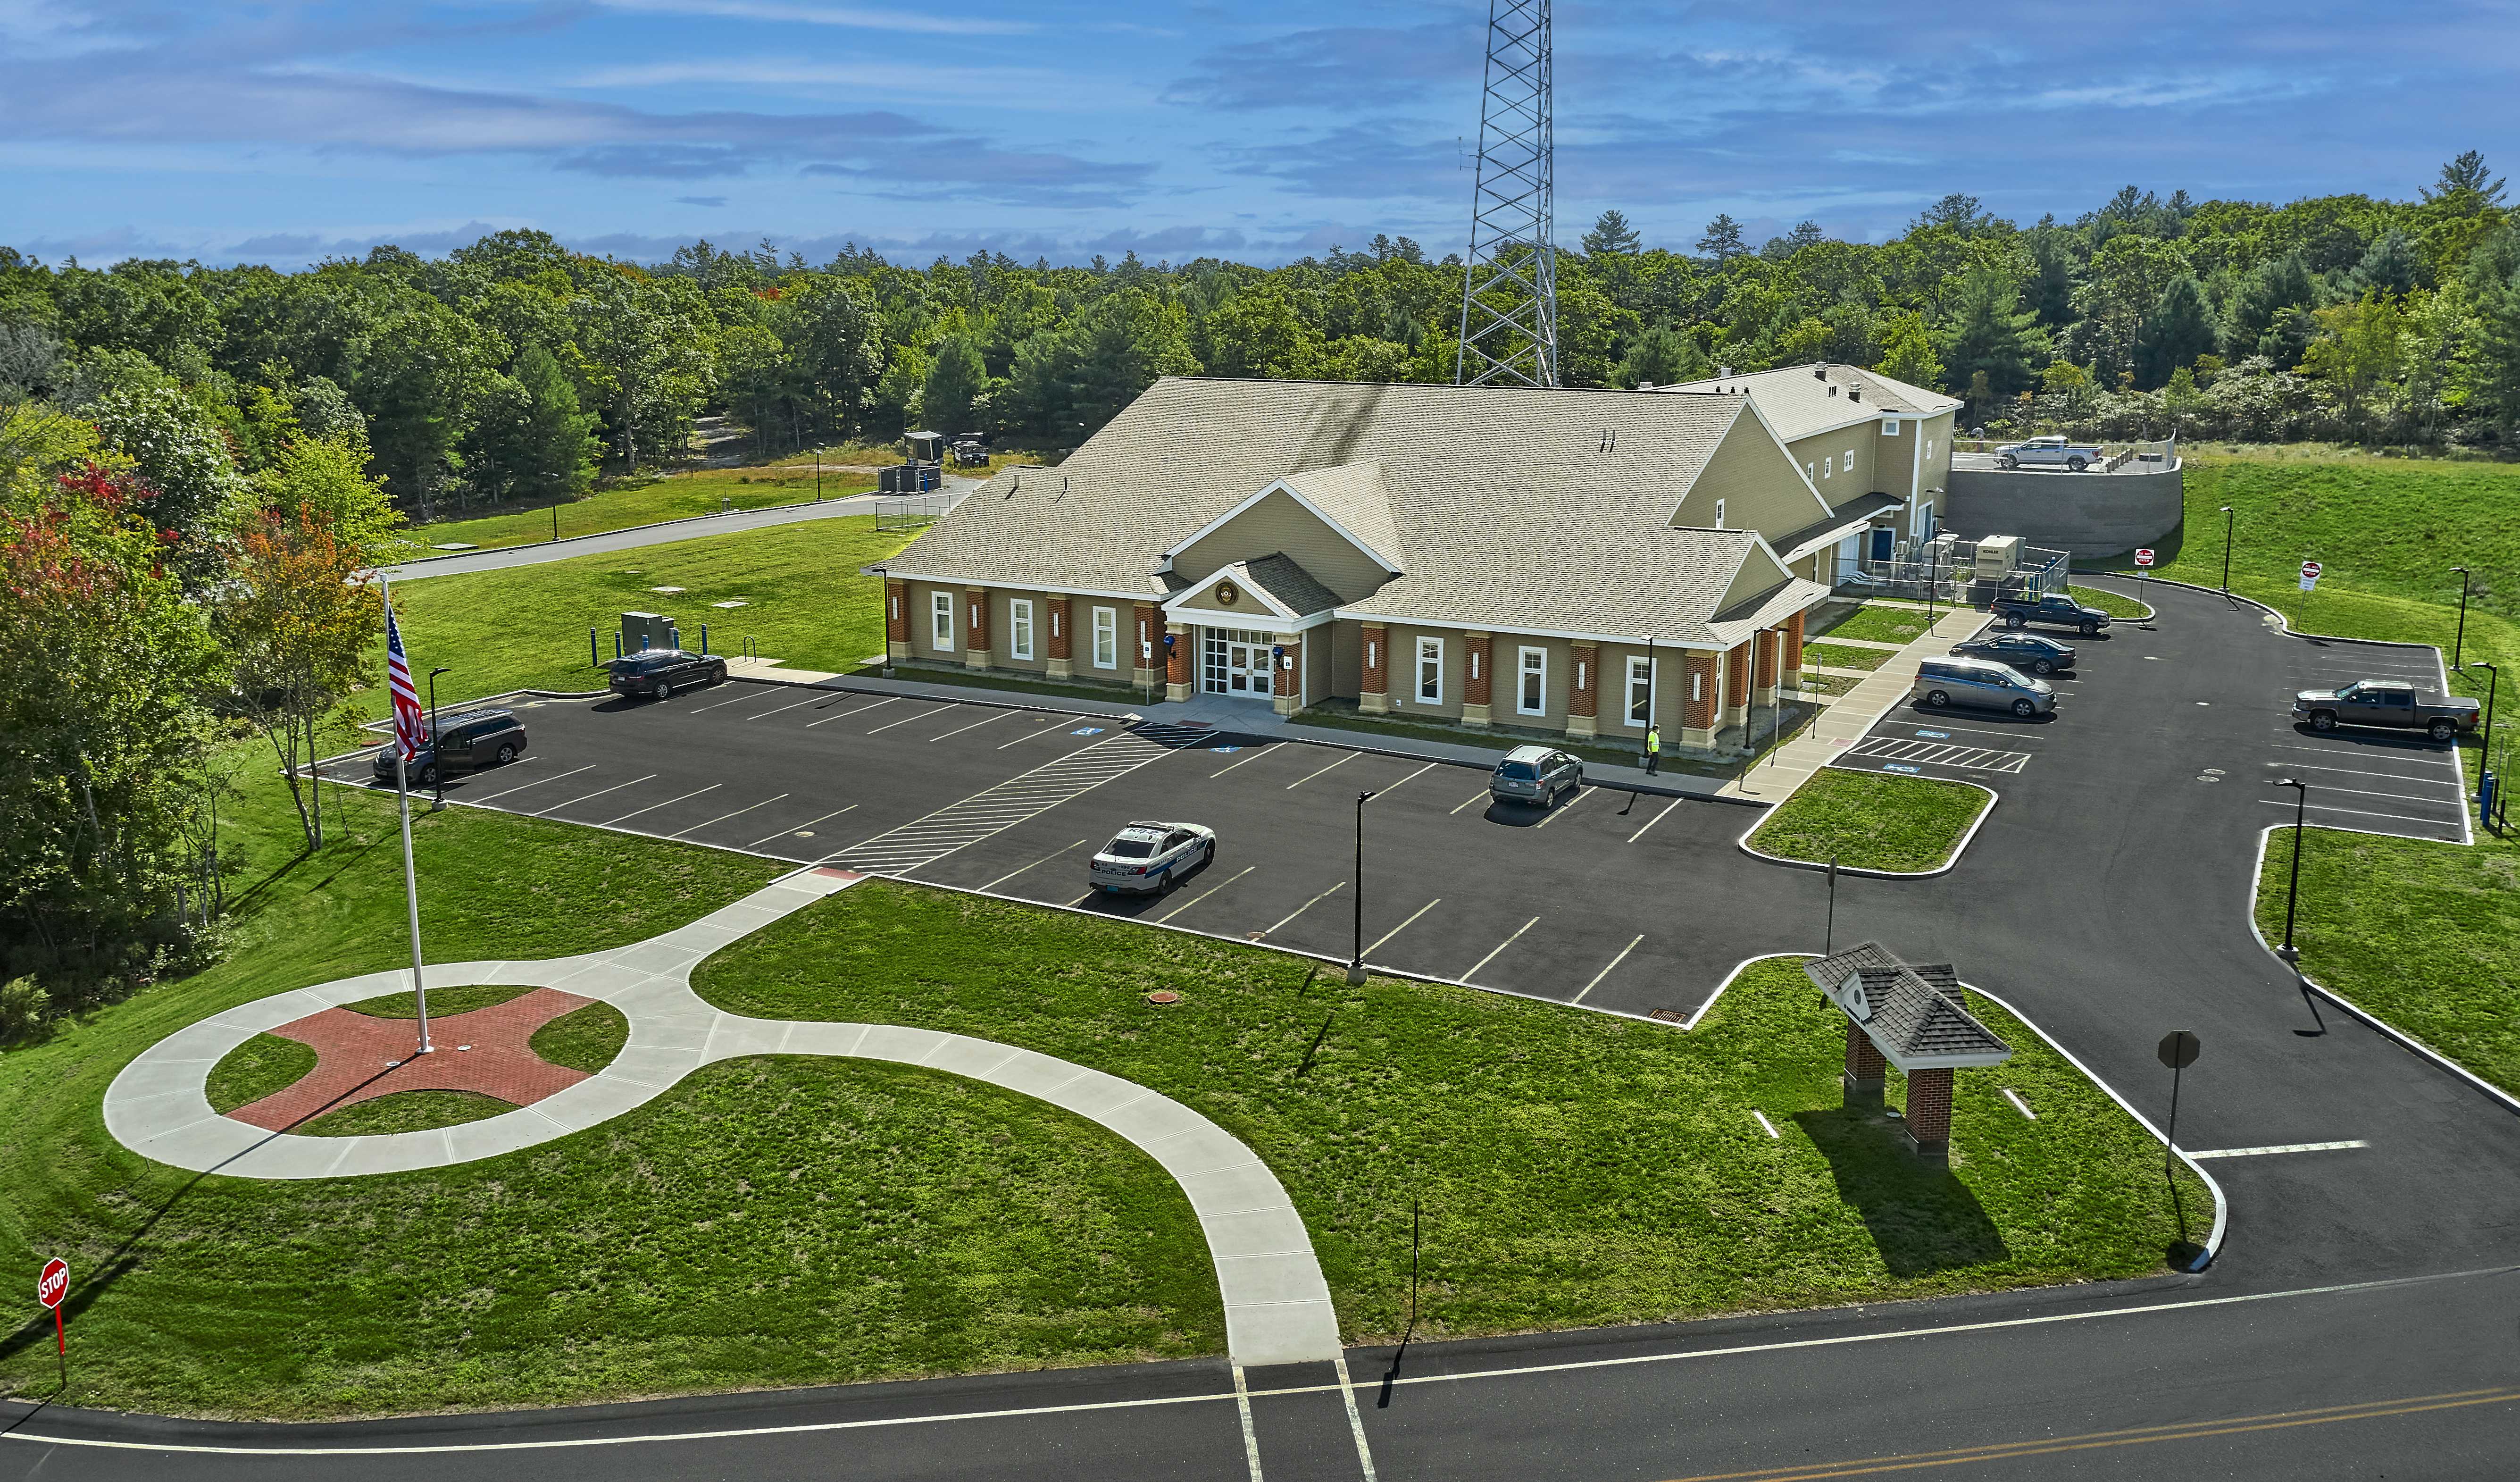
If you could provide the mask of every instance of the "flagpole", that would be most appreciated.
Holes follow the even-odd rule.
[[[408,755],[398,734],[396,745],[396,766],[401,842],[406,884],[407,911],[412,957],[412,978],[417,1011],[419,1036],[418,1055],[434,1053],[429,1037],[423,967],[423,954],[411,830]],[[380,573],[389,624],[391,619],[389,579]]]

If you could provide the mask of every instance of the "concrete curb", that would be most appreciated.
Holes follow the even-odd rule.
[[[1956,783],[1987,793],[1987,801],[1953,847],[1949,861],[1933,870],[1913,872],[1892,872],[1845,866],[1837,866],[1839,873],[1878,878],[1922,879],[1950,873],[1960,862],[1968,845],[2001,799],[2001,794],[1987,786],[1964,779],[1919,779]],[[1736,846],[1744,853],[1764,861],[1788,868],[1823,872],[1831,868],[1824,862],[1815,862],[1771,854],[1752,845],[1749,838],[1772,820],[1764,818],[1755,823],[1736,839]],[[1858,771],[1830,763],[1839,770]]]
[[[2301,971],[2296,964],[2285,964],[2267,940],[2255,919],[2255,908],[2261,890],[2268,846],[2274,832],[2293,826],[2274,823],[2260,831],[2260,841],[2251,873],[2246,919],[2251,934],[2261,948],[2303,986],[2318,993],[2360,1021],[2459,1080],[2507,1110],[2520,1115],[2520,1099],[2475,1074],[2408,1032],[2361,1007]],[[2331,829],[2327,831],[2362,831]]]

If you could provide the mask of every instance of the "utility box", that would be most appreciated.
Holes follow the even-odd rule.
[[[676,632],[673,620],[661,614],[646,612],[622,612],[620,626],[621,646],[624,655],[651,650],[666,650],[676,647]]]
[[[904,434],[904,440],[908,447],[913,462],[942,463],[946,438],[943,434],[931,431],[912,431]]]
[[[1980,538],[1975,547],[1976,571],[1981,578],[1998,579],[2019,568],[2022,542],[2019,536],[2002,535]]]

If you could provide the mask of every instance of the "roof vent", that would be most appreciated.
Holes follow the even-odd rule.
[[[1718,379],[1729,380],[1733,374],[1733,369],[1729,365],[1718,366]]]
[[[1838,387],[1834,382],[1827,385],[1827,393],[1831,398],[1838,394]]]
[[[1649,391],[1655,388],[1655,383],[1649,381],[1641,381],[1637,389]]]
[[[1827,363],[1823,362],[1815,365],[1814,373],[1815,379],[1825,381],[1827,372]]]
[[[1852,401],[1857,402],[1861,400],[1862,389],[1860,385],[1849,385],[1847,392],[1848,398]]]

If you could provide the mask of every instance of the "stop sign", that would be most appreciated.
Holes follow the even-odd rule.
[[[39,1300],[45,1308],[58,1310],[66,1297],[68,1278],[68,1269],[65,1261],[55,1258],[48,1261],[40,1272],[37,1286]]]
[[[2140,548],[2135,552],[2135,562],[2139,567],[2150,567],[2154,562],[2155,554],[2153,550]]]

